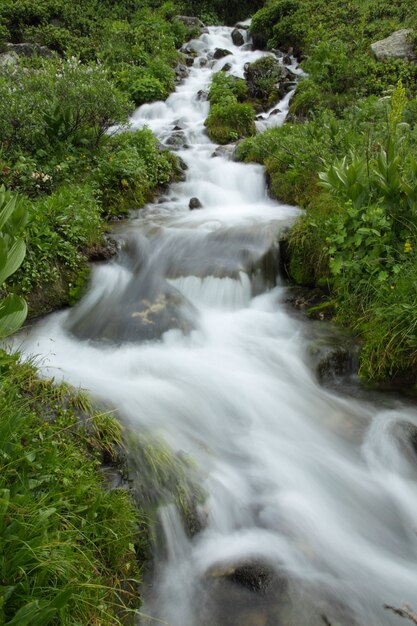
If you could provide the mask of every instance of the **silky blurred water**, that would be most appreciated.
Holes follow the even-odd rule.
[[[207,518],[204,530],[190,540],[174,507],[166,507],[159,513],[168,546],[157,564],[153,583],[147,595],[141,623],[167,623],[173,626],[263,626],[324,624],[323,614],[332,626],[397,624],[400,619],[383,609],[384,603],[417,605],[417,512],[416,455],[410,442],[417,426],[417,412],[396,400],[384,402],[338,394],[319,385],[307,359],[308,328],[288,313],[284,305],[285,287],[262,270],[264,259],[276,254],[277,235],[293,221],[299,210],[269,199],[261,166],[236,163],[224,156],[211,157],[216,147],[203,132],[209,105],[197,97],[199,90],[208,90],[212,74],[230,61],[232,74],[243,77],[244,65],[266,53],[233,46],[230,28],[216,27],[189,45],[199,52],[188,79],[164,102],[142,105],[131,118],[134,129],[148,125],[164,144],[180,124],[188,146],[178,152],[188,167],[185,181],[172,186],[160,203],[151,204],[118,230],[129,244],[118,259],[94,269],[90,290],[77,308],[50,316],[31,330],[22,345],[25,355],[39,355],[42,372],[86,388],[97,398],[118,409],[121,418],[134,431],[161,435],[176,453],[180,451],[195,461],[208,496],[204,507]],[[165,288],[176,302],[175,316],[186,318],[187,332],[179,324],[146,341],[141,336],[113,337],[115,320],[134,315],[126,306]],[[260,562],[286,584],[273,583],[268,592],[255,593],[212,573],[243,563]],[[284,122],[290,95],[278,105],[282,113],[258,120],[258,131]],[[214,63],[210,57],[216,48],[227,48],[234,54]],[[189,211],[189,198],[198,197],[204,208]]]

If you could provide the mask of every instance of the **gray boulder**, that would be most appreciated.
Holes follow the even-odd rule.
[[[416,61],[417,58],[413,44],[410,37],[412,30],[410,29],[402,29],[395,32],[390,36],[382,40],[377,41],[371,45],[371,51],[376,60],[381,61],[392,59],[402,59],[408,61]]]
[[[50,49],[45,46],[41,46],[37,44],[32,43],[28,43],[12,44],[10,43],[6,45],[6,49],[7,53],[14,53],[19,56],[29,57],[34,56],[50,57],[54,57],[54,53]]]
[[[190,199],[189,204],[189,209],[192,210],[201,209],[203,206],[201,202],[197,197],[194,197]]]
[[[236,28],[232,31],[231,36],[234,45],[237,46],[242,46],[244,43],[244,38],[241,32]]]
[[[166,144],[172,148],[175,149],[187,148],[186,135],[181,131],[176,131],[166,140]]]
[[[181,22],[186,26],[189,28],[205,28],[204,24],[200,19],[196,17],[188,16],[176,15],[175,19]]]

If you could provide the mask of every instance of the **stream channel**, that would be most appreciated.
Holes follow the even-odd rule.
[[[190,46],[199,52],[188,77],[166,101],[141,106],[131,118],[133,129],[148,125],[164,145],[173,135],[181,138],[178,153],[187,166],[185,181],[174,184],[158,202],[144,207],[116,229],[124,244],[116,260],[95,266],[89,291],[75,308],[53,314],[33,327],[19,346],[26,355],[37,355],[42,373],[90,390],[94,397],[116,408],[130,430],[161,436],[175,454],[187,455],[195,463],[206,494],[204,526],[193,538],[188,536],[173,505],[159,511],[165,549],[158,550],[154,577],[146,594],[140,624],[169,624],[173,626],[353,626],[378,626],[403,623],[403,619],[384,609],[384,604],[417,606],[417,455],[412,443],[417,441],[417,412],[403,400],[361,391],[359,385],[325,387],[319,384],[308,352],[317,332],[315,323],[301,320],[284,305],[288,287],[277,275],[278,235],[294,221],[300,210],[269,199],[262,166],[233,162],[227,150],[213,157],[216,147],[205,134],[204,122],[210,106],[199,91],[208,91],[212,74],[230,62],[229,73],[243,78],[244,65],[268,53],[252,50],[245,31],[246,45],[233,46],[230,27],[212,27]],[[280,112],[257,121],[258,131],[285,122],[290,93],[278,105]],[[215,48],[227,48],[234,54],[214,62]],[[189,211],[191,197],[199,198],[203,208]]]

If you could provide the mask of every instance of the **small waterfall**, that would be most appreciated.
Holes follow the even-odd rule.
[[[417,553],[416,412],[398,401],[340,395],[319,386],[306,354],[311,328],[289,315],[283,302],[285,290],[273,269],[277,236],[299,215],[299,210],[269,199],[261,166],[235,163],[225,154],[213,157],[216,148],[203,131],[209,103],[199,100],[198,93],[209,88],[211,77],[224,63],[212,59],[216,48],[229,48],[230,74],[243,77],[244,64],[269,53],[253,51],[248,43],[239,48],[232,44],[230,27],[216,27],[188,45],[199,53],[188,77],[166,101],[141,106],[132,117],[133,127],[149,126],[164,144],[180,125],[187,146],[177,151],[188,167],[185,181],[173,185],[160,202],[146,206],[120,231],[125,243],[118,259],[94,269],[90,291],[75,309],[52,315],[32,329],[24,342],[25,353],[41,355],[44,373],[90,389],[93,395],[115,407],[130,429],[161,435],[175,453],[184,452],[194,460],[204,480],[206,525],[194,538],[188,537],[172,504],[159,511],[167,549],[156,564],[155,578],[146,597],[141,624],[163,623],[173,626],[317,626],[327,623],[343,626],[395,626],[399,618],[384,610],[383,604],[417,603]],[[283,123],[289,106],[290,94],[277,104],[277,115],[263,114],[258,121],[258,130]],[[190,198],[198,197],[203,208],[191,212],[188,207]]]

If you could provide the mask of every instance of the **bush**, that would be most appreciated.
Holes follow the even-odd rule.
[[[300,6],[299,0],[279,0],[268,4],[262,8],[253,16],[250,30],[255,42],[256,46],[261,48],[265,47],[272,36],[274,25],[282,23],[283,19],[293,14]],[[292,43],[288,42],[289,46]],[[284,41],[279,44],[282,45]]]
[[[233,98],[228,101],[224,101],[211,107],[209,115],[205,123],[209,137],[215,142],[221,144],[225,144],[256,133],[254,121],[254,111],[251,105],[239,103]]]
[[[12,286],[28,296],[33,293],[44,291],[51,299],[50,306],[57,303],[62,304],[68,302],[68,286],[62,282],[65,275],[67,282],[73,281],[78,272],[85,268],[89,249],[99,244],[102,236],[102,225],[100,215],[101,208],[89,186],[79,187],[73,186],[61,188],[53,194],[42,198],[33,203],[26,228],[27,255],[20,269],[14,276],[11,282]]]
[[[138,208],[151,199],[156,190],[172,182],[179,173],[177,158],[169,152],[160,152],[158,148],[158,142],[149,130],[143,129],[133,132],[118,134],[111,138],[106,147],[97,159],[94,178],[98,186],[104,210],[110,214],[126,213],[129,208]]]
[[[237,101],[242,102],[246,100],[248,96],[248,88],[245,80],[234,77],[223,72],[217,72],[213,77],[209,94],[210,105],[218,104],[232,95]]]
[[[248,83],[250,97],[258,100],[265,105],[271,105],[278,100],[279,94],[277,86],[282,74],[282,67],[276,59],[270,56],[265,56],[250,64],[245,71],[245,77]]]

